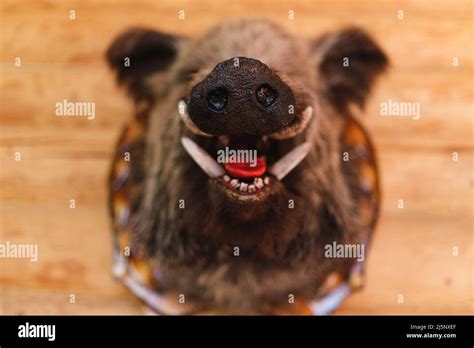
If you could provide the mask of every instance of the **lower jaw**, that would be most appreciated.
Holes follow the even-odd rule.
[[[261,201],[263,200],[272,193],[276,179],[270,174],[265,173],[265,174],[259,177],[255,178],[242,180],[242,179],[232,177],[227,174],[219,178],[214,179],[210,179],[210,182],[215,185],[216,188],[222,192],[229,198],[243,202],[248,202]],[[238,182],[237,187],[235,181],[236,179]],[[261,182],[259,186],[258,182]]]

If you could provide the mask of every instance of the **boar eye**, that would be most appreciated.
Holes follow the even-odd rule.
[[[256,92],[256,96],[257,100],[262,106],[267,107],[268,107],[275,103],[275,102],[277,98],[278,94],[273,88],[266,84],[264,84],[257,88]]]
[[[224,88],[217,88],[209,93],[208,98],[208,106],[211,110],[216,111],[220,111],[224,109],[226,107],[228,98],[228,93],[226,89]]]

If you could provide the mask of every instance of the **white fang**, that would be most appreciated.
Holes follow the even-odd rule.
[[[304,143],[299,145],[288,153],[275,163],[272,166],[268,171],[273,174],[278,180],[281,180],[289,173],[306,157],[309,152],[311,145],[308,141]]]
[[[288,126],[277,132],[269,135],[270,138],[278,140],[286,139],[294,137],[305,129],[309,123],[312,118],[313,114],[313,109],[310,105],[302,112],[301,116],[296,124]]]
[[[192,140],[186,137],[182,137],[181,142],[186,151],[208,176],[212,178],[222,177],[225,173],[225,170],[203,149]]]
[[[209,137],[213,136],[200,130],[194,123],[191,119],[187,111],[187,107],[185,102],[181,99],[178,103],[178,113],[181,119],[187,128],[192,132],[198,135]]]

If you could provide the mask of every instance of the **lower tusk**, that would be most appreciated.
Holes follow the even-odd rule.
[[[209,177],[214,178],[220,177],[224,175],[225,171],[223,167],[218,164],[208,153],[192,140],[186,137],[182,137],[181,140],[182,145],[190,156]]]
[[[272,166],[268,171],[275,176],[279,180],[281,180],[288,174],[306,157],[310,150],[311,146],[310,142],[306,142],[299,145],[288,153],[275,163]]]

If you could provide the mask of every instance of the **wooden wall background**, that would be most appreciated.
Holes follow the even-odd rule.
[[[35,263],[19,259],[0,259],[0,314],[133,314],[142,312],[141,304],[112,279],[110,229],[106,207],[106,177],[115,141],[124,123],[130,116],[131,107],[123,92],[117,89],[103,59],[104,49],[119,32],[132,25],[148,26],[184,35],[198,35],[214,23],[238,16],[264,16],[281,23],[294,33],[314,38],[322,32],[353,24],[366,28],[384,47],[392,61],[391,72],[380,81],[366,111],[365,123],[373,135],[378,148],[383,177],[384,202],[382,216],[369,258],[368,283],[365,290],[349,298],[336,314],[402,314],[473,313],[473,3],[469,1],[252,1],[41,1],[1,0],[0,149],[0,243],[39,243],[39,261]],[[63,100],[96,102],[96,120],[54,117],[55,103]],[[421,119],[379,117],[379,104],[388,100],[421,102]],[[69,20],[69,10],[76,10],[76,20]],[[288,20],[288,10],[295,10],[295,20]],[[21,57],[22,67],[14,67],[15,57]],[[459,57],[459,67],[452,67],[452,57]],[[76,209],[69,209],[69,199],[76,199]],[[69,304],[69,294],[76,294],[76,304]],[[186,20],[178,20],[178,12],[185,10]],[[459,152],[459,162],[452,161],[452,152]],[[404,10],[405,19],[397,19],[398,10]],[[13,159],[17,150],[22,156],[20,163]],[[404,209],[397,208],[398,199],[404,199]],[[404,304],[397,303],[399,293],[404,296]],[[458,256],[452,254],[457,246]]]

